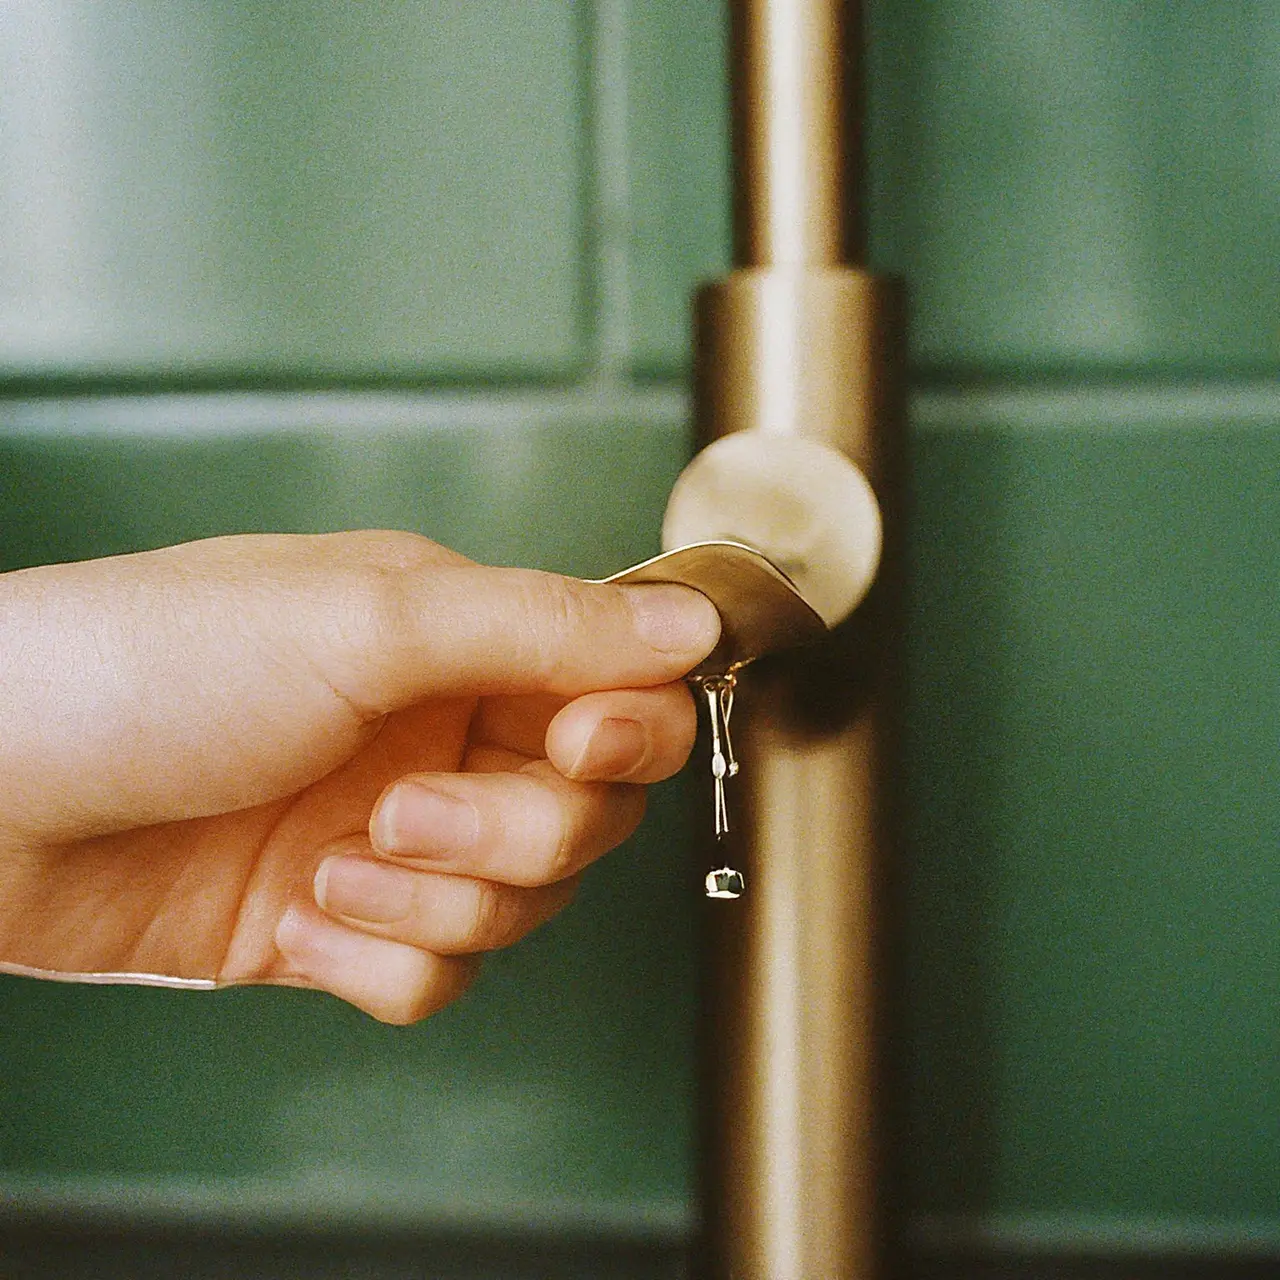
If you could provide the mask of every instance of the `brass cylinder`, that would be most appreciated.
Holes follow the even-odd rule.
[[[867,1280],[877,1274],[882,1250],[877,1080],[880,981],[879,926],[882,875],[892,843],[892,784],[898,680],[897,581],[900,563],[900,294],[891,284],[852,269],[739,271],[699,292],[695,313],[695,414],[703,442],[737,430],[792,432],[840,448],[868,474],[885,513],[886,546],[879,579],[858,611],[820,649],[755,665],[742,674],[733,728],[742,768],[733,802],[740,818],[727,857],[746,874],[747,893],[738,901],[705,903],[703,1021],[703,1149],[704,1275],[710,1280]],[[702,862],[725,861],[727,851],[707,849]]]
[[[877,439],[877,423],[894,412],[899,381],[893,367],[898,357],[901,309],[898,283],[848,266],[823,269],[763,268],[738,270],[698,291],[694,307],[694,413],[701,444],[740,429],[801,435],[842,449],[875,486],[885,465]]]
[[[730,6],[730,40],[733,143],[736,172],[734,207],[735,266],[826,266],[841,263],[846,247],[848,212],[844,182],[855,140],[844,90],[853,87],[846,71],[854,44],[849,29],[856,7],[847,0],[735,0]]]
[[[871,1280],[884,1259],[878,1046],[883,1015],[882,887],[893,844],[902,505],[902,297],[896,285],[841,262],[849,237],[847,82],[851,37],[842,0],[738,0],[733,6],[736,271],[699,291],[694,304],[694,413],[701,444],[738,430],[793,433],[839,448],[868,475],[881,506],[886,540],[879,579],[852,617],[816,650],[764,660],[742,673],[733,723],[741,770],[731,801],[737,821],[729,849],[703,849],[703,866],[728,861],[746,873],[746,896],[704,904],[702,1137],[703,1273],[705,1280]]]

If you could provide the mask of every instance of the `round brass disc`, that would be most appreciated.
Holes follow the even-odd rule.
[[[704,448],[682,472],[670,496],[661,533],[665,549],[701,542],[726,540],[757,548],[793,582],[800,593],[830,628],[845,618],[864,596],[875,575],[882,545],[879,507],[867,479],[842,453],[828,445],[796,436],[750,430],[727,435]]]

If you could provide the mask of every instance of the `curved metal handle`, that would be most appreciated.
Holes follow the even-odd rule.
[[[715,540],[680,546],[599,581],[607,583],[671,582],[692,587],[708,597],[720,612],[723,632],[715,650],[690,674],[696,676],[718,675],[733,671],[766,654],[812,642],[828,633],[827,625],[790,578],[765,555],[750,546],[727,540]]]

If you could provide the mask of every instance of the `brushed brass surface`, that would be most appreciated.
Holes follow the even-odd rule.
[[[899,340],[901,301],[896,282],[850,267],[835,267],[817,271],[782,269],[743,269],[700,289],[694,300],[694,393],[699,432],[708,440],[742,429],[796,435],[830,444],[844,452],[879,490],[866,424],[892,404],[898,388],[890,367]]]
[[[743,681],[738,702],[740,844],[727,855],[744,873],[749,890],[732,912],[704,907],[708,953],[705,1087],[709,1146],[705,1190],[709,1276],[724,1280],[815,1280],[829,1276],[864,1280],[877,1274],[882,1243],[876,1099],[876,893],[884,813],[874,778],[884,764],[877,715],[870,706],[836,726],[808,726],[793,715],[795,671],[779,671],[774,682]]]
[[[846,35],[851,8],[838,0],[736,0],[730,7],[735,193],[734,219],[735,263],[739,266],[825,266],[841,262],[847,233],[844,182],[851,141],[844,95],[846,61],[852,46]]]
[[[836,448],[798,435],[744,431],[725,436],[704,448],[681,473],[671,493],[663,520],[662,539],[665,548],[712,539],[727,539],[757,548],[785,573],[830,628],[841,622],[864,596],[875,576],[882,543],[881,521],[876,497],[864,475]]]
[[[892,287],[857,272],[837,270],[776,281],[765,273],[738,273],[699,296],[697,414],[704,439],[738,430],[791,432],[842,449],[872,481],[883,509],[886,540],[879,578],[860,608],[821,645],[744,671],[735,714],[741,813],[727,861],[743,870],[749,891],[733,905],[707,903],[703,1102],[706,1275],[710,1280],[866,1280],[877,1275],[883,1240],[876,1110],[879,885],[889,855],[897,648],[896,582],[900,558],[900,415],[894,375],[899,302]],[[784,394],[769,384],[778,364],[754,358],[769,339],[771,319],[783,307],[789,324],[814,336],[801,359],[788,365]]]
[[[822,618],[807,602],[790,578],[758,550],[734,542],[721,540],[685,545],[640,563],[601,581],[617,583],[672,582],[690,586],[708,596],[721,615],[722,633],[715,650],[690,674],[697,675],[718,675],[751,662],[764,655],[813,642],[827,635],[828,629]]]
[[[884,547],[878,579],[859,608],[821,644],[753,665],[740,679],[735,720],[741,812],[726,857],[744,872],[748,890],[738,902],[704,902],[702,1157],[704,1280],[871,1280],[882,1272],[885,1250],[879,1032],[883,1015],[882,886],[892,857],[902,521],[902,296],[895,285],[841,262],[851,214],[844,196],[849,150],[841,79],[852,61],[845,5],[835,0],[740,0],[732,6],[738,270],[699,291],[695,303],[695,416],[702,445],[739,432],[798,437],[837,448],[869,478],[883,514]]]

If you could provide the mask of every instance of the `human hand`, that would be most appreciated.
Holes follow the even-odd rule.
[[[684,587],[596,585],[533,571],[484,567],[413,534],[368,533],[227,537],[137,554],[0,575],[0,966],[69,974],[130,973],[311,987],[331,992],[387,1022],[410,1023],[438,1009],[466,988],[481,952],[511,943],[568,903],[583,867],[632,832],[643,814],[644,784],[669,776],[687,759],[696,731],[694,704],[680,678],[715,646],[719,618],[707,599]]]

